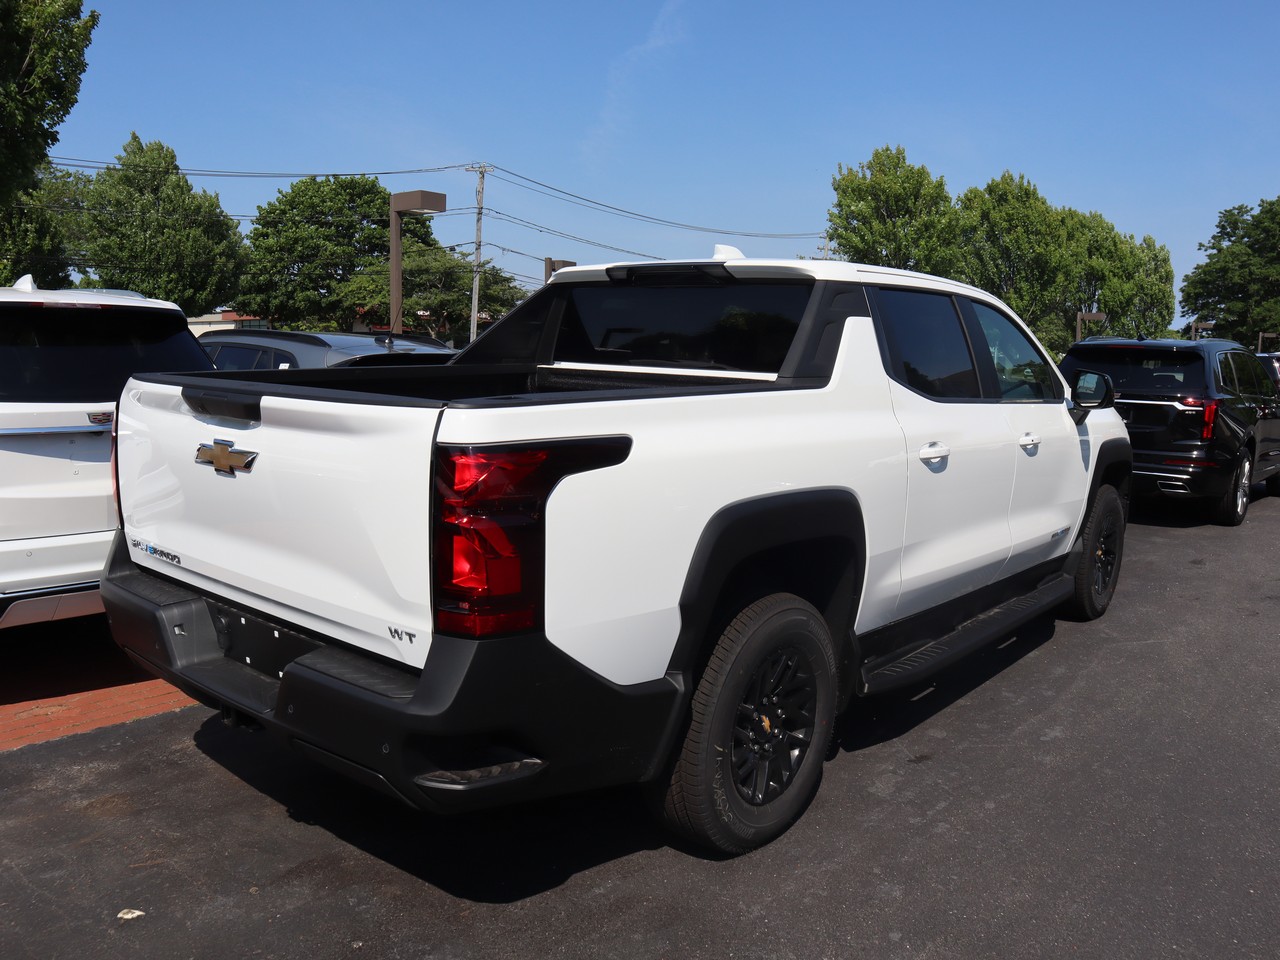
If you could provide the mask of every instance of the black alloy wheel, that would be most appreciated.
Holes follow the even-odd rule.
[[[1081,553],[1074,577],[1074,593],[1070,606],[1071,612],[1081,620],[1093,620],[1103,615],[1112,601],[1118,581],[1122,561],[1126,520],[1123,502],[1118,491],[1113,486],[1103,485],[1095,494],[1081,537]]]
[[[739,854],[766,844],[787,830],[816,794],[834,720],[838,672],[830,632],[820,613],[803,599],[789,594],[773,594],[748,606],[733,619],[717,640],[693,696],[688,731],[675,757],[663,799],[662,816],[669,827],[698,843],[726,854]]]
[[[785,790],[802,764],[813,741],[818,692],[816,679],[803,654],[797,649],[781,649],[760,665],[748,682],[746,693],[738,708],[738,723],[734,726],[731,756],[734,782],[740,796],[756,807],[773,801]]]

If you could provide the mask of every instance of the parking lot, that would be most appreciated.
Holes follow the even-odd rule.
[[[1139,509],[1129,530],[1120,591],[1108,615],[1091,625],[1042,618],[928,685],[858,703],[844,716],[819,795],[802,820],[782,840],[737,860],[719,860],[668,842],[634,791],[618,790],[462,819],[438,819],[405,810],[291,754],[269,739],[224,727],[213,712],[196,705],[0,753],[0,957],[7,958],[649,957],[1104,958],[1273,958],[1280,952],[1280,798],[1277,794],[1280,742],[1280,499],[1261,498],[1238,529],[1211,526],[1173,510]],[[48,655],[11,651],[4,695],[61,674],[80,633],[105,642],[99,623],[69,622],[44,631]]]

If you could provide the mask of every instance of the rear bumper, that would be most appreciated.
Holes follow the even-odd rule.
[[[1231,485],[1234,463],[1229,461],[1206,461],[1201,464],[1171,464],[1163,461],[1173,458],[1140,458],[1135,455],[1132,477],[1132,494],[1137,495],[1162,494],[1175,497],[1198,498],[1217,498],[1223,496]]]
[[[12,594],[0,594],[0,629],[98,614],[104,610],[98,583],[94,582]]]
[[[422,673],[398,667],[241,610],[139,569],[128,558],[124,539],[118,536],[101,586],[115,641],[144,667],[227,716],[272,731],[322,763],[419,808],[441,812],[481,808],[601,786],[647,779],[659,770],[683,714],[685,698],[677,678],[620,688],[590,672],[537,635],[480,641],[436,635]]]

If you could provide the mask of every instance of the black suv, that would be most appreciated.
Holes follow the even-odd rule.
[[[1209,499],[1214,520],[1229,527],[1242,523],[1248,508],[1252,483],[1265,478],[1268,494],[1280,495],[1280,395],[1259,359],[1240,344],[1226,340],[1139,340],[1096,338],[1074,344],[1060,365],[1069,382],[1080,368],[1103,372],[1111,378],[1115,389],[1115,407],[1127,425],[1133,449],[1133,492]]]

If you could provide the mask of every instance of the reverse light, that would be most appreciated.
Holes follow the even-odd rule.
[[[545,505],[553,489],[563,477],[621,463],[630,452],[631,440],[625,437],[605,437],[516,446],[440,446],[436,448],[433,556],[433,592],[437,632],[479,638],[537,630],[542,626],[545,567]]]

